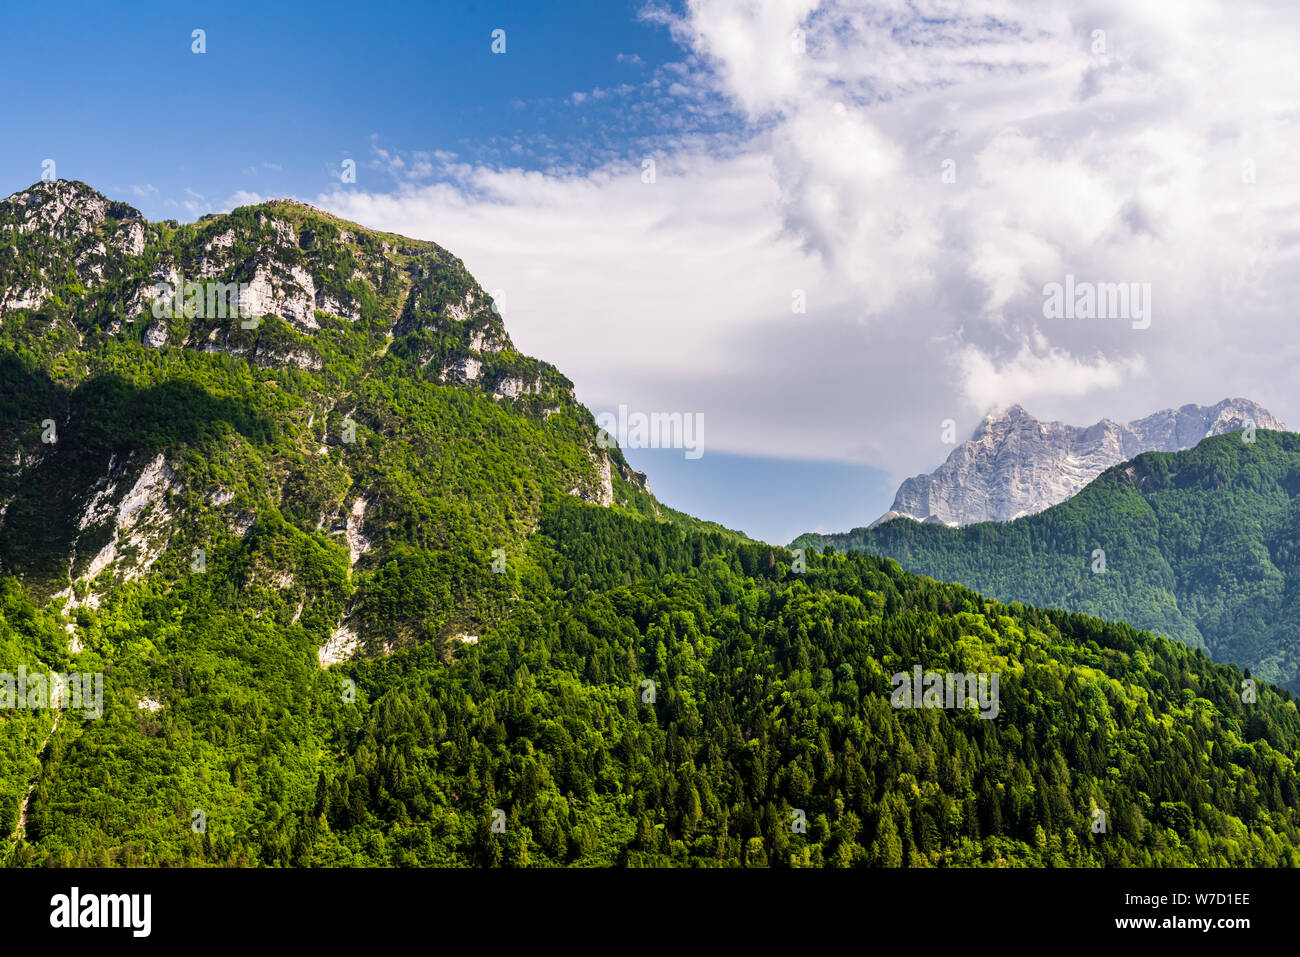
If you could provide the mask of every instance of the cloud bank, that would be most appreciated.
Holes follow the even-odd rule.
[[[858,462],[909,475],[943,459],[939,422],[949,417],[970,428],[990,406],[1022,402],[1035,414],[1083,424],[1107,416],[1125,421],[1162,407],[1245,394],[1300,422],[1300,405],[1287,388],[1296,356],[1291,320],[1300,224],[1300,185],[1295,174],[1300,81],[1291,66],[1300,10],[1284,3],[1019,3],[692,0],[682,11],[648,6],[644,18],[672,32],[684,53],[620,99],[640,102],[647,117],[693,112],[715,119],[712,133],[646,128],[622,158],[588,168],[545,171],[464,165],[445,152],[375,148],[375,162],[394,169],[388,192],[341,186],[315,202],[351,219],[439,242],[461,256],[486,287],[502,293],[506,321],[520,347],[551,360],[574,379],[589,406],[705,412],[711,449],[745,454]],[[1150,283],[1153,305],[1149,329],[1113,319],[1046,319],[1043,288],[1069,275],[1090,283]]]

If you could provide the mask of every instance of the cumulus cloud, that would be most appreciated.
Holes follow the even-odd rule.
[[[1116,388],[1130,376],[1145,371],[1145,362],[1140,355],[1112,361],[1101,355],[1091,361],[1073,356],[1061,349],[1052,347],[1041,334],[1036,334],[1007,361],[996,363],[978,348],[968,347],[961,353],[962,388],[977,406],[986,408],[1003,407],[1016,403],[1026,403],[1045,394],[1072,397],[1084,396],[1098,389]]]
[[[272,198],[256,192],[240,189],[229,196],[223,205],[226,211],[243,206],[257,205],[265,202]]]
[[[355,220],[414,235],[434,237],[460,255],[484,286],[502,293],[505,320],[519,345],[556,363],[601,401],[617,400],[625,374],[708,378],[733,333],[758,318],[792,310],[793,289],[823,283],[825,270],[818,260],[800,251],[796,239],[782,236],[780,219],[772,213],[779,196],[768,159],[758,154],[746,154],[719,160],[696,154],[660,160],[652,183],[645,182],[640,164],[606,169],[595,174],[559,176],[524,171],[461,167],[449,173],[456,181],[409,188],[389,195],[338,191],[318,197],[316,203]]]
[[[680,20],[663,15],[678,37],[712,63],[725,90],[754,118],[784,106],[793,98],[809,93],[804,22],[818,6],[817,0],[722,0],[711,2],[691,1],[685,18]]]
[[[506,320],[520,345],[564,368],[589,404],[674,409],[687,402],[710,416],[710,446],[721,451],[862,461],[902,474],[934,465],[946,452],[930,437],[942,417],[974,425],[989,405],[1023,401],[1035,414],[1084,423],[1244,393],[1299,421],[1300,407],[1287,388],[1296,351],[1289,327],[1300,233],[1300,184],[1292,173],[1300,108],[1291,47],[1300,11],[1284,4],[1154,3],[905,0],[690,0],[681,13],[650,6],[644,16],[671,29],[685,55],[622,98],[651,118],[695,110],[715,121],[713,134],[649,130],[624,159],[552,173],[465,165],[447,156],[375,148],[374,162],[400,184],[389,195],[338,188],[317,201],[353,219],[439,241],[461,255],[486,286],[507,290]],[[1042,288],[1069,275],[1088,282],[1149,282],[1154,304],[1151,325],[1045,318]],[[655,159],[656,181],[642,182],[641,156]]]

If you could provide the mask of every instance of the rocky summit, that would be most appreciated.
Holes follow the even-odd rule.
[[[1176,452],[1193,447],[1206,437],[1249,427],[1285,432],[1286,426],[1258,403],[1240,398],[1224,400],[1212,406],[1189,405],[1161,411],[1127,424],[1104,419],[1087,428],[1037,420],[1019,405],[989,413],[969,440],[956,447],[942,466],[930,474],[911,477],[901,484],[891,509],[872,526],[900,517],[957,526],[987,521],[1008,521],[1042,511],[1073,496],[1106,469],[1148,451]]]
[[[196,223],[154,222],[78,181],[45,180],[0,202],[0,376],[7,414],[0,429],[0,574],[13,576],[38,598],[62,598],[67,611],[97,608],[119,585],[146,576],[165,555],[214,554],[229,540],[255,539],[270,515],[283,516],[297,531],[337,545],[352,584],[402,568],[420,542],[467,548],[505,549],[533,529],[540,500],[556,492],[606,506],[633,498],[653,511],[643,475],[629,468],[618,449],[598,446],[593,417],[574,398],[572,383],[551,365],[516,351],[495,304],[457,258],[435,243],[369,230],[297,201],[281,200],[205,216]],[[307,618],[318,597],[282,554],[253,573],[283,594],[294,622]],[[358,592],[328,627],[322,660],[337,659],[366,643],[366,602]],[[469,589],[441,604],[440,623],[411,620],[410,634],[478,629],[482,608]],[[503,488],[501,464],[481,448],[486,436],[505,437],[531,456]],[[494,520],[464,520],[470,498],[502,506]],[[393,647],[391,628],[373,647]]]

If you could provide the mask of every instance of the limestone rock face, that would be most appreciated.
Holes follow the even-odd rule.
[[[898,517],[963,525],[986,521],[1007,521],[1044,510],[1071,497],[1106,469],[1148,451],[1174,452],[1192,447],[1206,437],[1243,429],[1252,424],[1258,429],[1286,430],[1286,426],[1258,404],[1246,399],[1226,399],[1210,407],[1191,405],[1164,410],[1133,422],[1119,423],[1106,419],[1085,428],[1057,422],[1040,422],[1018,405],[989,413],[969,441],[957,446],[936,472],[907,479],[900,487],[890,510],[873,525]]]
[[[143,252],[148,234],[142,214],[123,203],[111,201],[81,182],[62,180],[42,180],[27,190],[16,193],[0,201],[0,317],[19,310],[38,310],[60,283],[66,283],[71,273],[85,290],[97,290],[123,273],[126,261]]]

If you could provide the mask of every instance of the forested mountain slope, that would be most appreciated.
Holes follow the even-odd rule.
[[[4,308],[0,331],[0,572],[16,577],[37,599],[66,596],[68,609],[94,609],[113,586],[157,569],[164,575],[187,572],[196,547],[217,556],[267,539],[266,524],[283,520],[289,538],[242,570],[243,583],[264,585],[266,601],[355,632],[372,647],[378,620],[389,644],[444,634],[459,623],[471,628],[495,614],[510,589],[483,559],[498,548],[509,552],[534,529],[542,500],[572,493],[597,502],[654,510],[642,476],[629,469],[618,450],[598,448],[591,414],[573,399],[572,384],[551,366],[515,352],[494,305],[457,259],[435,245],[362,229],[297,203],[268,203],[184,226],[145,223],[133,209],[108,202],[81,183],[42,183],[0,203],[0,232],[13,244],[0,259]],[[254,318],[153,314],[154,283],[242,282],[250,291]]]
[[[699,865],[1300,864],[1300,718],[1291,695],[1266,685],[1244,695],[1241,674],[1183,645],[1082,616],[1000,604],[865,555],[799,557],[662,508],[616,450],[599,447],[594,421],[558,370],[515,352],[488,297],[441,247],[363,229],[296,203],[267,203],[189,225],[152,224],[78,183],[43,183],[0,204],[0,441],[0,673],[22,668],[102,674],[105,712],[0,709],[0,851],[9,865]],[[895,708],[890,676],[916,668],[999,676],[996,717],[967,709]],[[257,317],[154,316],[146,287],[189,277],[251,285]]]
[[[109,714],[99,722],[68,715],[50,755],[15,862],[104,863],[584,865],[1300,865],[1299,722],[1294,699],[1265,685],[1244,704],[1240,674],[1179,643],[1069,613],[1003,606],[959,587],[911,576],[889,561],[860,554],[813,559],[804,573],[791,571],[791,554],[572,502],[548,511],[520,569],[528,599],[505,623],[447,660],[435,644],[320,670],[308,634],[231,613],[228,598],[187,587],[165,595],[131,584],[128,610],[99,617],[89,641],[104,648],[101,629],[113,628]],[[1000,674],[999,714],[892,707],[890,674],[928,669]],[[140,711],[127,687],[149,687],[164,703],[158,712]],[[206,834],[190,832],[192,809],[206,811]],[[19,632],[55,630],[39,612]],[[356,682],[355,704],[339,694],[345,678]]]
[[[985,523],[958,529],[903,520],[837,535],[805,535],[793,543],[796,547],[858,549],[893,557],[911,571],[963,584],[999,599],[1068,609],[1131,623],[1209,650],[1215,660],[1237,663],[1258,677],[1300,691],[1300,435],[1259,430],[1212,437],[1181,453],[1148,453],[1110,469],[1070,500],[1038,514],[1005,524]]]

